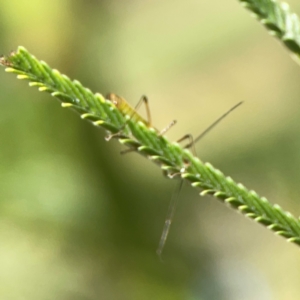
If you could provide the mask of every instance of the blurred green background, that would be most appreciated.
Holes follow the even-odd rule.
[[[38,92],[1,70],[0,75],[0,137],[0,298],[33,300],[156,299],[218,300],[253,299],[300,299],[300,263],[299,248],[226,207],[211,197],[199,198],[197,191],[186,185],[181,192],[179,205],[161,263],[155,253],[161,233],[169,201],[177,182],[164,178],[158,168],[145,159],[133,153],[122,156],[118,153],[123,149],[116,141],[105,143],[104,132],[81,120],[76,114],[64,109],[47,94]],[[102,93],[115,92],[135,105],[142,94],[149,96],[154,125],[160,129],[175,118],[179,122],[167,135],[174,141],[187,133],[198,134],[229,108],[241,100],[246,103],[197,144],[198,155],[238,181],[298,216],[300,212],[299,186],[300,174],[300,69],[281,45],[235,1],[148,1],[134,0],[122,1],[0,0],[0,50],[4,55],[21,44],[39,58],[95,91]],[[300,12],[299,1],[289,1],[294,11]]]

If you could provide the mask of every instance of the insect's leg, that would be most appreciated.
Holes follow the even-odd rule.
[[[150,110],[149,101],[146,95],[142,95],[140,99],[135,107],[135,110],[132,114],[130,118],[131,119],[138,110],[143,103],[145,104],[147,118],[148,126],[151,127],[152,125],[152,120]]]
[[[178,121],[174,120],[169,124],[168,125],[168,126],[163,129],[159,134],[159,136],[163,136],[169,129],[177,123],[177,122]],[[126,154],[134,151],[137,149],[132,148],[131,149],[127,149],[120,152],[120,154],[123,154],[121,155]]]
[[[178,121],[174,120],[169,124],[168,125],[168,126],[163,129],[159,134],[159,136],[163,136],[169,129],[177,123],[177,122]],[[134,151],[137,150],[133,148],[131,149],[127,149],[120,152],[120,154],[126,154]]]
[[[122,130],[134,116],[137,112],[143,103],[144,103],[146,109],[147,121],[147,126],[150,127],[152,126],[152,122],[150,110],[149,103],[149,101],[146,95],[142,95],[131,114],[129,118],[129,119],[126,120],[122,127]]]
[[[165,222],[160,240],[159,245],[156,252],[159,257],[161,258],[162,253],[168,236],[170,229],[171,224],[175,213],[179,198],[179,194],[181,190],[183,184],[183,180],[181,180],[177,190],[173,192],[173,193],[169,206],[166,219]]]

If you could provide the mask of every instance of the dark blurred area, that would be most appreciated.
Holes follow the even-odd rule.
[[[180,201],[161,262],[155,252],[159,241],[171,195],[177,184],[177,180],[167,180],[155,165],[135,153],[120,155],[122,148],[116,141],[106,142],[104,132],[83,121],[75,113],[61,108],[57,101],[9,75],[0,71],[0,137],[0,299],[51,300],[142,299],[233,300],[299,299],[300,258],[297,246],[289,244],[266,229],[229,209],[211,197],[199,197],[198,192],[186,184],[180,194]],[[47,1],[2,0],[0,8],[0,52],[6,54],[22,45],[37,57],[93,90],[101,93],[114,92],[124,97],[134,106],[143,93],[149,97],[154,126],[161,129],[175,118],[179,122],[168,134],[169,140],[176,140],[187,133],[198,134],[229,108],[240,101],[246,102],[196,145],[200,160],[208,161],[223,172],[296,216],[300,214],[299,194],[300,188],[300,69],[280,43],[276,40],[235,1],[217,2],[191,0],[185,1],[94,1]],[[288,2],[300,14],[300,5],[294,0]]]

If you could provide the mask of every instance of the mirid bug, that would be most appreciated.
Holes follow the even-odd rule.
[[[119,137],[122,131],[126,127],[128,120],[133,120],[137,122],[141,122],[147,126],[147,127],[152,128],[156,131],[161,135],[165,134],[176,122],[175,120],[173,121],[166,127],[161,131],[152,126],[152,122],[148,99],[144,94],[140,99],[135,108],[134,108],[123,98],[113,93],[109,93],[106,97],[106,99],[112,102],[127,119],[127,120],[120,129],[118,133],[109,135],[106,140],[110,140],[113,137]],[[161,258],[162,253],[167,239],[176,209],[179,197],[178,197],[183,184],[183,179],[182,179],[178,188],[177,192],[174,192],[171,198],[168,210],[167,215],[157,250],[157,255]],[[215,121],[209,126],[199,135],[194,139],[192,135],[188,134],[179,139],[176,143],[179,143],[189,139],[189,143],[183,147],[187,149],[191,148],[193,155],[197,156],[195,148],[195,144],[200,140],[230,113],[244,102],[239,102],[222,115]],[[146,121],[137,111],[143,103],[145,104],[147,119]],[[130,149],[122,152],[122,154],[130,152],[136,149]],[[182,173],[175,173],[168,177],[173,177]]]
[[[119,110],[124,116],[128,118],[127,120],[120,129],[118,133],[109,135],[106,139],[109,140],[113,137],[118,137],[119,135],[127,124],[128,121],[131,120],[138,122],[142,122],[144,124],[149,128],[152,128],[158,132],[160,136],[164,135],[169,129],[177,123],[176,119],[171,122],[164,128],[160,131],[154,127],[152,126],[152,122],[150,110],[149,103],[147,96],[143,95],[140,99],[134,109],[124,98],[119,96],[114,93],[110,93],[106,95],[106,99],[112,102]],[[145,104],[147,119],[146,121],[137,111],[143,103]]]

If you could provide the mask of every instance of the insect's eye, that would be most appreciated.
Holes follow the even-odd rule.
[[[105,98],[108,100],[112,101],[112,93],[108,93],[108,95],[107,93]]]
[[[110,100],[116,107],[118,104],[118,97],[114,94],[112,93],[108,93],[110,94],[107,94],[106,99]]]

